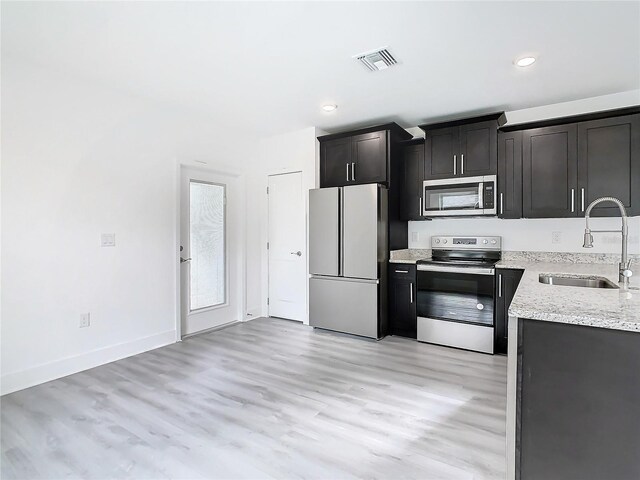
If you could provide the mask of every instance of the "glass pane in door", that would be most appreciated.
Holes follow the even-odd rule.
[[[225,215],[225,185],[190,181],[190,254],[191,258],[190,271],[190,311],[218,305],[225,303],[226,288]]]

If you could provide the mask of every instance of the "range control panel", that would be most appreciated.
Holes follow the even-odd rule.
[[[501,250],[501,237],[499,236],[474,237],[468,236],[431,236],[431,245],[432,249],[444,249],[453,250],[457,249],[490,250]]]

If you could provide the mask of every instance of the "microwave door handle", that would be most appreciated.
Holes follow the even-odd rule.
[[[479,182],[478,187],[478,207],[481,211],[484,208],[483,205],[484,182]]]

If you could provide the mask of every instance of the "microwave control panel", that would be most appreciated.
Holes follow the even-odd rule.
[[[491,181],[492,182],[483,182],[483,209],[491,209],[495,208],[494,200],[495,198],[495,182]]]

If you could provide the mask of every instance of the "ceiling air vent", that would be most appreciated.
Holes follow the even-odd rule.
[[[365,67],[371,71],[376,71],[383,70],[393,65],[398,64],[396,60],[385,47],[356,55],[352,58],[355,58],[362,63]]]

